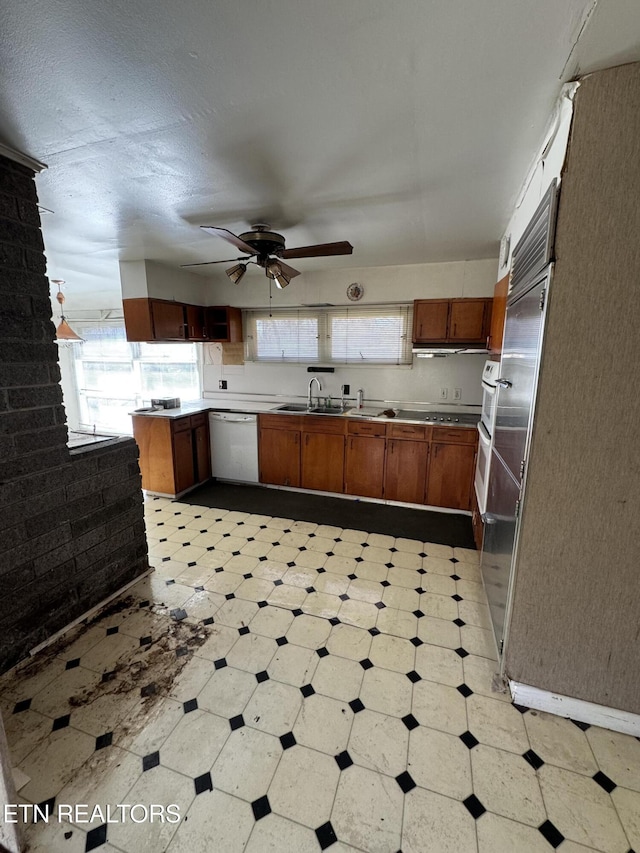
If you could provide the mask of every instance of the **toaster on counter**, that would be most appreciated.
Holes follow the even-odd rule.
[[[165,398],[157,398],[151,399],[151,405],[154,407],[160,407],[165,409],[169,409],[180,408],[181,404],[180,398],[176,397],[171,398],[167,397]]]

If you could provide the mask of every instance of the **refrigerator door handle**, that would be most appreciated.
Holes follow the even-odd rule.
[[[504,378],[500,378],[496,380],[496,385],[502,388],[503,388],[507,389],[512,387],[512,382]]]
[[[496,524],[498,519],[494,515],[484,512],[486,513],[481,514],[481,518],[484,523],[489,525]]]

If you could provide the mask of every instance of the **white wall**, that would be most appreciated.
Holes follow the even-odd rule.
[[[142,298],[151,297],[197,304],[207,304],[210,288],[209,281],[201,276],[151,260],[141,260],[139,261],[121,261],[119,265],[121,282],[122,298]]]
[[[358,281],[366,290],[361,304],[392,302],[409,302],[415,299],[492,296],[496,277],[497,261],[487,260],[371,268],[345,268],[310,272],[294,279],[283,292],[273,288],[273,307],[306,305],[318,303],[347,304],[346,289],[351,282]],[[457,355],[444,358],[414,359],[411,367],[384,367],[336,366],[335,374],[320,374],[324,395],[339,396],[341,384],[350,384],[352,397],[360,387],[365,391],[365,400],[412,403],[434,403],[441,406],[440,387],[448,388],[448,403],[452,402],[454,387],[462,390],[462,404],[475,406],[481,402],[480,379],[485,355]],[[222,398],[236,394],[263,394],[293,398],[305,396],[309,378],[305,364],[291,365],[246,363],[242,366],[205,364],[203,379],[205,395]],[[207,304],[232,305],[248,308],[268,307],[268,281],[261,269],[250,267],[240,285],[234,285],[223,274],[211,279],[211,290]],[[219,392],[219,379],[227,379],[227,392]]]

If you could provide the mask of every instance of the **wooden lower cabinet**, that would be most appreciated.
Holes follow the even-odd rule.
[[[358,435],[349,435],[346,440],[345,463],[345,480],[344,491],[349,494],[359,495],[366,497],[382,498],[383,494],[385,453],[386,439],[381,437]]]
[[[301,483],[300,448],[300,432],[296,430],[275,428],[260,428],[259,435],[259,458],[260,482],[268,484],[299,487]]]
[[[344,450],[345,440],[344,435],[317,433],[307,433],[302,433],[301,470],[301,487],[309,489],[341,493],[343,489],[344,471]]]
[[[474,470],[475,452],[475,444],[449,444],[434,442],[431,445],[431,451],[426,496],[426,503],[433,506],[439,506],[464,510],[470,510],[471,494]]]
[[[420,504],[425,502],[425,493],[429,454],[429,443],[425,441],[411,440],[387,439],[385,474],[384,497],[389,500]]]
[[[160,417],[133,416],[133,432],[140,451],[139,463],[142,477],[142,488],[148,491],[174,497],[210,478],[210,460],[207,422],[205,413],[192,416],[175,419]]]

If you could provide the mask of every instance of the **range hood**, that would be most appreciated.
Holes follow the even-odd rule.
[[[445,357],[450,355],[463,354],[487,354],[489,349],[471,345],[467,346],[462,345],[457,347],[445,346],[430,345],[414,345],[411,352],[418,358],[424,358]]]

